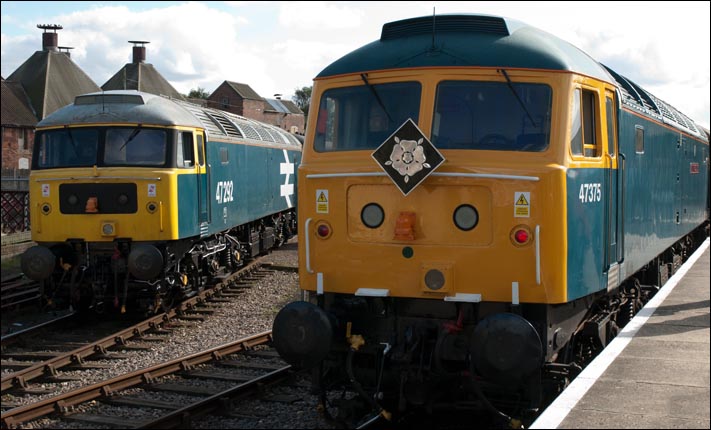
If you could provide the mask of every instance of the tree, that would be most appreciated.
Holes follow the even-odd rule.
[[[295,89],[295,94],[292,98],[292,100],[304,113],[307,118],[309,109],[312,90],[311,86],[307,87],[303,87],[300,89]]]
[[[194,98],[207,99],[210,95],[211,94],[201,87],[197,87],[197,89],[191,89],[188,95],[188,98]]]

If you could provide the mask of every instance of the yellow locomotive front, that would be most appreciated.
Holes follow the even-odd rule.
[[[569,93],[573,77],[549,72],[487,69],[424,69],[380,72],[315,81],[312,100],[319,101],[318,113],[311,118],[299,176],[299,223],[303,233],[299,243],[300,285],[312,302],[289,304],[275,321],[275,340],[285,358],[307,367],[324,359],[343,364],[346,374],[375,390],[402,392],[407,402],[416,405],[425,402],[427,387],[441,376],[420,378],[423,359],[429,372],[478,372],[486,375],[491,395],[505,397],[531,383],[531,376],[563,346],[554,342],[554,329],[547,330],[546,305],[566,302],[566,247],[565,148],[551,143],[562,140],[568,127],[552,118],[568,118],[568,103],[561,103],[554,95]],[[475,128],[466,118],[477,118]]]
[[[77,96],[74,103],[55,112],[38,124],[30,178],[30,211],[32,238],[37,244],[23,254],[21,263],[24,275],[42,282],[44,302],[56,306],[71,304],[76,309],[84,311],[91,308],[98,312],[113,308],[125,313],[128,297],[142,301],[142,308],[153,308],[166,289],[156,278],[173,259],[180,240],[189,234],[181,230],[178,193],[180,178],[196,169],[181,169],[187,159],[194,160],[196,153],[194,136],[203,136],[200,123],[170,100],[134,91],[117,91]],[[197,151],[204,151],[198,144]]]
[[[553,88],[566,88],[569,79],[548,73],[507,72],[526,102],[524,110],[501,73],[495,70],[450,70],[446,75],[440,70],[368,73],[367,84],[359,76],[315,82],[313,100],[321,100],[317,115],[311,117],[310,134],[300,170],[300,223],[307,235],[300,245],[301,283],[302,290],[369,296],[421,298],[451,302],[565,302],[565,294],[554,286],[563,284],[562,270],[541,270],[543,254],[548,262],[565,262],[560,244],[564,237],[564,170],[559,163],[560,151],[548,145],[566,130],[551,123],[551,117],[560,117],[567,104],[553,104]],[[459,114],[476,115],[481,124],[463,129]]]
[[[166,202],[176,201],[170,194],[176,190],[171,169],[165,166],[171,130],[155,127],[141,127],[134,125],[97,124],[92,126],[38,129],[37,156],[30,180],[31,219],[33,240],[39,243],[55,243],[74,238],[93,243],[110,242],[122,237],[138,238],[142,241],[159,241],[177,238],[177,223],[172,222]],[[106,140],[105,153],[100,168],[97,162],[98,151]],[[141,131],[126,145],[129,136],[137,130]]]
[[[318,115],[311,118],[309,137],[300,171],[300,223],[310,234],[300,243],[301,289],[346,294],[418,298],[458,302],[477,301],[552,303],[565,301],[565,294],[554,286],[563,284],[562,271],[541,271],[543,254],[548,262],[565,263],[560,243],[564,240],[565,199],[561,198],[566,175],[559,160],[563,155],[558,148],[550,148],[549,142],[560,139],[565,130],[550,120],[566,114],[567,104],[553,104],[553,88],[566,88],[569,83],[566,77],[543,73],[513,71],[506,74],[517,83],[514,92],[498,70],[461,71],[421,70],[416,73],[388,72],[368,73],[367,86],[359,76],[315,82],[313,98],[320,101]],[[483,125],[463,127],[461,116],[474,114]],[[527,98],[525,107],[518,105],[516,90]]]

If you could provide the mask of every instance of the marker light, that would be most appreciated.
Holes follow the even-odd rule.
[[[328,238],[332,234],[332,230],[330,225],[326,222],[325,221],[321,221],[317,224],[316,228],[316,232],[318,237],[322,239],[324,239]]]
[[[518,225],[513,228],[510,235],[511,240],[513,244],[519,246],[526,245],[531,242],[532,235],[530,230],[528,226],[522,225]]]
[[[514,235],[515,239],[517,242],[522,244],[527,242],[529,237],[528,232],[524,231],[526,230],[520,229],[522,230],[517,230]]]

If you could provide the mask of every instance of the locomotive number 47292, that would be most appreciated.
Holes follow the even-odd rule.
[[[219,204],[229,202],[234,200],[233,195],[233,181],[217,181],[216,195],[216,199]]]

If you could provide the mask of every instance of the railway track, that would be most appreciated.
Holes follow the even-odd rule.
[[[267,262],[257,260],[250,265],[197,296],[183,302],[179,308],[148,319],[92,342],[82,344],[65,351],[10,352],[3,345],[3,375],[2,384],[4,417],[5,413],[23,406],[29,396],[41,400],[50,396],[63,395],[62,390],[46,388],[76,383],[69,380],[85,379],[82,372],[107,373],[108,363],[119,360],[132,361],[131,354],[139,354],[153,348],[160,350],[163,340],[170,342],[171,332],[189,333],[204,320],[209,320],[210,315],[226,307],[244,307],[242,294],[249,291],[253,284],[270,283],[263,280],[292,269],[287,267],[273,266]],[[23,344],[23,339],[31,339],[32,344],[38,344],[39,337],[27,333],[17,334]],[[24,402],[13,402],[14,399],[24,398]],[[14,397],[5,395],[14,392]],[[71,339],[66,345],[72,345]]]
[[[278,365],[259,365],[246,361],[241,364],[233,360],[227,361],[222,359],[233,354],[250,351],[256,346],[271,342],[271,332],[265,332],[224,345],[128,373],[85,387],[14,409],[2,413],[2,428],[11,428],[50,414],[58,413],[68,419],[112,426],[120,424],[131,427],[148,426],[176,426],[185,422],[187,413],[206,413],[220,406],[221,399],[232,394],[237,394],[248,388],[285,374],[290,367],[284,364]],[[135,421],[86,412],[74,413],[80,405],[100,398],[105,398],[106,403],[136,407],[143,406],[166,411],[156,419]],[[150,386],[149,391],[164,391],[180,393],[200,398],[188,404],[176,407],[175,403],[159,402],[119,394],[122,390]],[[211,390],[201,389],[196,384],[180,384],[176,382],[158,382],[165,376],[183,374],[183,379],[196,378],[226,380],[240,383],[228,390],[221,390],[210,395]],[[223,365],[232,365],[245,368],[257,367],[268,371],[253,377],[235,374],[231,376],[216,372],[198,372],[195,368],[201,364],[221,360]],[[202,397],[208,393],[207,399]]]
[[[271,330],[125,374],[85,387],[4,412],[2,418],[2,428],[81,427],[125,428],[308,428],[304,421],[305,415],[309,415],[307,423],[319,422],[319,428],[335,428],[319,411],[317,394],[311,392],[311,386],[307,372],[295,372],[281,360],[271,345]]]
[[[21,306],[40,305],[41,292],[39,283],[24,277],[21,273],[2,279],[0,308],[4,312],[16,309]]]
[[[45,328],[45,325],[39,325],[11,336],[3,336],[3,358],[20,358],[26,361],[34,356],[41,358],[51,355],[51,357],[25,366],[13,362],[13,366],[21,368],[7,375],[2,375],[1,388],[3,392],[14,389],[30,390],[29,383],[36,378],[56,378],[58,370],[71,365],[75,368],[90,367],[85,361],[100,358],[116,359],[123,356],[109,352],[116,349],[135,350],[150,348],[144,343],[156,340],[155,336],[165,334],[167,324],[177,328],[176,320],[184,322],[204,320],[206,314],[210,314],[209,304],[229,300],[239,295],[242,289],[249,288],[250,277],[257,275],[261,264],[260,260],[255,260],[218,284],[183,302],[178,307],[152,317],[93,342],[89,342],[76,348],[54,354],[26,352],[12,353],[5,351],[7,342],[16,341],[19,336],[29,337],[37,330]],[[8,367],[7,363],[3,363],[3,367]],[[52,323],[61,321],[57,318]]]

